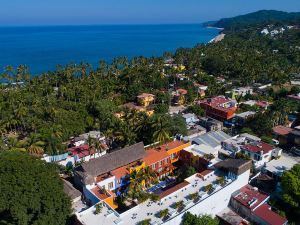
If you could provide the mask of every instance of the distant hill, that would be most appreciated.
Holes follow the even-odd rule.
[[[225,30],[236,30],[243,29],[249,27],[261,25],[274,24],[283,24],[296,25],[300,25],[300,12],[294,13],[289,13],[280,11],[272,10],[262,10],[256,12],[230,18],[225,18],[220,20],[216,22],[208,22],[203,24],[206,26],[211,26],[216,27],[225,28]]]

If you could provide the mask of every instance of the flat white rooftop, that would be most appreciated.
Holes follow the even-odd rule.
[[[285,170],[289,170],[295,165],[300,162],[300,157],[294,156],[285,153],[284,152],[278,160],[274,159],[267,163],[265,169],[271,172],[280,176],[282,175],[282,174]]]
[[[203,144],[197,145],[193,144],[195,145],[192,145],[184,149],[186,151],[191,153],[195,156],[199,156],[202,157],[207,154],[214,154],[218,152],[218,150],[216,150],[210,146],[208,145]]]
[[[169,219],[174,217],[177,215],[183,213],[191,207],[202,202],[208,197],[213,194],[217,191],[224,188],[214,182],[220,177],[215,173],[214,173],[204,181],[196,175],[196,174],[190,177],[185,180],[188,184],[180,189],[175,191],[164,197],[159,202],[155,202],[147,201],[119,215],[106,207],[104,207],[101,213],[97,215],[95,213],[95,208],[94,206],[90,208],[83,212],[77,214],[79,220],[85,225],[107,225],[122,224],[126,225],[137,224],[143,220],[147,219],[151,219],[151,224],[161,224],[164,222],[159,217],[159,213],[161,210],[168,209],[169,211]],[[185,207],[179,214],[177,211],[175,208],[175,202],[183,201]],[[204,191],[204,187],[208,185],[208,184],[212,184],[215,189],[210,195]],[[190,194],[198,192],[201,197],[197,202],[192,201],[189,196]],[[233,180],[230,179],[226,180],[226,184],[230,184]]]

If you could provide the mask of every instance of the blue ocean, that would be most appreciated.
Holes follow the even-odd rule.
[[[219,31],[211,28],[205,28],[199,24],[185,24],[181,25],[110,25],[88,26],[58,26],[36,27],[0,27],[0,72],[7,65],[17,66],[21,64],[25,64],[29,66],[31,73],[36,75],[50,70],[54,70],[58,64],[62,65],[70,63],[74,63],[87,62],[96,67],[101,59],[111,62],[114,57],[123,56],[130,58],[143,55],[147,57],[154,56],[161,56],[165,51],[173,52],[180,47],[192,47],[199,43],[206,43],[217,35]]]

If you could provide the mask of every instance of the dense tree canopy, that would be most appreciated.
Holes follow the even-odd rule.
[[[194,215],[189,212],[188,212],[184,215],[182,223],[184,225],[218,225],[219,223],[219,222],[216,218],[212,218],[212,217],[208,215],[204,215],[198,216]]]
[[[70,200],[63,191],[63,185],[58,175],[56,165],[49,164],[37,158],[22,153],[10,152],[2,152],[0,155],[0,224],[20,224],[27,225],[36,224],[61,225],[66,224],[66,221],[70,214],[70,209],[71,205]]]
[[[299,219],[300,213],[300,164],[297,164],[289,171],[284,172],[281,181],[283,192],[283,200],[287,203],[289,207],[298,217]]]

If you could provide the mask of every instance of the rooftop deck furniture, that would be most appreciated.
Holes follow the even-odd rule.
[[[116,220],[113,222],[117,225],[122,223],[123,222],[120,218]]]

